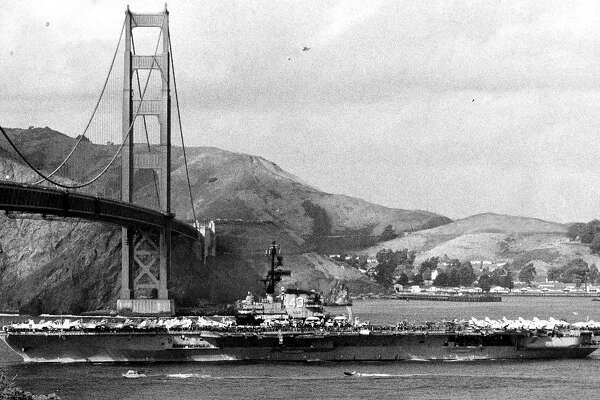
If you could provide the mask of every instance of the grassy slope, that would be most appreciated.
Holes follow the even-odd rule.
[[[273,163],[259,157],[233,153],[211,148],[192,148],[189,152],[190,169],[193,191],[196,197],[196,206],[199,214],[213,218],[231,218],[254,219],[270,221],[290,230],[305,240],[325,240],[330,236],[356,235],[373,236],[380,235],[386,225],[391,224],[398,232],[408,230],[411,224],[419,229],[449,222],[446,218],[429,212],[391,209],[346,196],[324,193],[302,183]],[[182,166],[174,172],[175,206],[178,214],[189,218],[189,200],[186,194],[185,176]]]

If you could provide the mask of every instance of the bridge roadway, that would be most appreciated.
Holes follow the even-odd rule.
[[[194,227],[183,221],[175,219],[173,214],[168,214],[155,210],[121,201],[114,200],[58,189],[4,181],[0,181],[0,209],[8,211],[17,211],[29,213],[44,214],[85,219],[110,223],[126,227],[163,228],[170,224],[172,233],[194,239],[199,239],[199,233]]]

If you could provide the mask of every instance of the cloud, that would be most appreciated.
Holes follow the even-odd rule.
[[[334,40],[358,24],[363,23],[380,9],[383,1],[374,1],[366,2],[354,0],[340,2],[327,11],[329,22],[320,32],[316,41],[316,45],[323,45]]]

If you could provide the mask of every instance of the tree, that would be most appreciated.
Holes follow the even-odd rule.
[[[422,262],[419,267],[419,273],[422,273],[426,270],[432,271],[436,269],[438,267],[439,261],[439,257],[432,257]]]
[[[599,273],[598,269],[595,264],[593,264],[589,267],[588,278],[588,282],[591,283],[596,283],[600,276],[600,271]]]
[[[588,281],[589,265],[582,258],[578,258],[572,260],[564,266],[562,272],[561,277],[561,281],[565,282],[574,283],[579,287],[581,283],[585,283]]]
[[[495,269],[489,274],[490,280],[490,284],[493,286],[497,286],[508,287],[508,280],[512,281],[512,276],[509,276],[511,274],[508,266],[503,266],[505,267],[500,267]],[[507,278],[508,275],[508,279]]]
[[[424,280],[430,280],[432,272],[437,268],[439,262],[439,258],[437,257],[431,257],[420,264],[418,273],[422,276]]]
[[[433,283],[436,286],[471,286],[476,279],[477,278],[470,262],[465,262],[461,264],[459,260],[455,259],[448,262],[449,265],[446,270],[439,272]],[[432,264],[422,263],[420,269],[425,274],[427,270],[426,268]]]
[[[394,281],[394,272],[396,268],[396,265],[389,262],[385,262],[383,263],[379,263],[375,268],[376,274],[374,279],[384,287],[388,288],[392,286]]]
[[[580,238],[582,243],[586,243],[587,244],[591,243],[596,233],[600,232],[600,220],[594,219],[586,224],[580,233]]]
[[[583,283],[592,283],[597,281],[599,277],[598,269],[595,264],[589,265],[581,258],[576,258],[561,267],[557,267],[551,268],[548,272],[548,279],[568,283],[574,283],[579,286]]]
[[[465,262],[460,265],[457,271],[458,279],[458,286],[471,286],[476,279],[476,275],[475,274],[472,266],[470,262]]]
[[[379,265],[380,264],[384,264],[391,263],[394,252],[390,249],[385,249],[385,248],[376,253],[376,259]]]
[[[583,233],[586,229],[586,224],[584,223],[575,223],[573,224],[572,224],[568,227],[567,236],[570,240],[576,240],[577,238],[581,238],[581,237]]]
[[[479,279],[478,280],[478,286],[485,292],[489,292],[492,282],[490,276],[484,273],[485,274],[480,275]]]
[[[507,288],[511,291],[514,287],[514,282],[512,278],[512,273],[509,269],[505,278],[504,284],[500,285]]]
[[[550,281],[560,281],[561,279],[562,269],[557,267],[553,267],[549,269],[547,273],[547,279]]]
[[[358,267],[366,269],[368,263],[367,262],[368,257],[365,255],[361,255],[357,258],[359,259],[356,261]]]
[[[423,284],[424,282],[423,276],[420,274],[415,274],[413,277],[412,281],[414,285],[419,285],[419,286]]]
[[[407,286],[409,282],[409,280],[407,274],[403,273],[401,273],[398,278],[396,282],[396,283],[401,285],[403,286]]]
[[[415,253],[406,249],[395,251],[388,249],[381,249],[376,255],[377,263],[375,280],[383,286],[387,288],[391,287],[394,282],[394,274],[397,267],[402,266],[407,271],[412,270],[412,266],[415,257]]]
[[[420,270],[418,274],[421,275],[424,280],[431,280],[432,272],[432,270],[426,269],[421,272]]]
[[[407,249],[402,249],[404,250],[399,250],[392,253],[392,258],[394,263],[398,266],[402,266],[405,270],[410,271],[413,269],[414,260],[416,256],[415,252]]]
[[[447,285],[450,286],[460,286],[460,280],[458,272],[458,269],[455,267],[450,267],[448,270],[448,276]]]
[[[82,138],[82,135],[77,135],[75,139],[77,140],[81,140],[82,142],[86,142],[90,143],[90,139],[88,137],[84,136]]]
[[[528,264],[522,268],[519,274],[519,280],[523,282],[525,282],[529,285],[531,285],[531,282],[535,279],[536,273],[535,267],[534,267],[532,263]]]
[[[394,282],[394,272],[396,268],[393,264],[377,264],[376,271],[375,280],[383,286],[383,287],[388,288],[392,286]]]
[[[449,284],[449,277],[447,273],[443,271],[439,272],[434,281],[433,284],[438,287],[443,287],[452,286],[450,285]]]
[[[592,253],[600,253],[600,233],[595,233],[591,242],[590,247]]]

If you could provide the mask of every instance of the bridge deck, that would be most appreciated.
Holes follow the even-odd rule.
[[[195,239],[199,239],[199,233],[194,227],[182,221],[175,219],[172,214],[166,214],[159,211],[120,201],[106,199],[84,194],[57,189],[4,181],[0,181],[0,209],[11,211],[18,211],[32,213],[55,215],[65,217],[73,217],[110,223],[129,227],[162,228],[170,224],[173,233]]]

